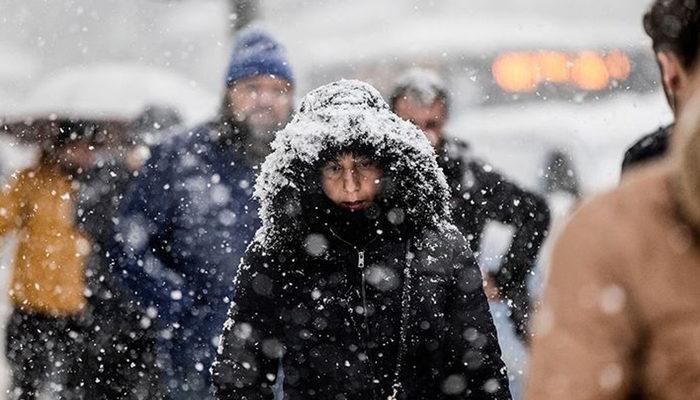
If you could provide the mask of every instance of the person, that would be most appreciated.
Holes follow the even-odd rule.
[[[678,119],[669,157],[631,171],[619,187],[588,202],[577,211],[562,234],[553,252],[551,270],[543,306],[537,318],[527,393],[527,399],[615,399],[650,398],[663,400],[697,398],[700,394],[700,341],[698,335],[700,303],[700,281],[696,272],[699,264],[700,198],[698,177],[700,154],[700,88],[696,80],[693,84],[696,93]]]
[[[643,21],[644,29],[652,40],[654,50],[661,74],[661,82],[669,105],[675,117],[683,111],[690,96],[692,83],[696,78],[696,66],[698,58],[698,10],[692,3],[682,0],[671,0],[669,1],[655,1],[649,12],[645,14]],[[622,166],[622,173],[629,171],[633,167],[662,157],[667,151],[673,129],[673,124],[660,128],[656,131],[643,137],[633,144],[625,153]]]
[[[540,197],[521,188],[508,180],[489,165],[471,155],[469,145],[444,133],[444,126],[449,114],[449,95],[444,83],[434,71],[413,68],[400,76],[390,96],[391,109],[400,117],[412,122],[424,132],[438,155],[438,164],[446,174],[451,191],[451,199],[454,212],[455,223],[468,240],[471,248],[477,253],[480,249],[482,235],[488,221],[496,221],[512,226],[514,233],[508,249],[498,270],[487,278],[506,301],[516,332],[521,339],[527,342],[527,331],[530,309],[530,304],[526,282],[534,267],[540,246],[546,237],[549,223],[549,212],[546,202]]]
[[[116,233],[110,249],[114,273],[132,300],[144,308],[158,331],[158,351],[166,386],[166,397],[172,399],[210,399],[210,377],[208,371],[212,362],[229,303],[234,296],[233,280],[238,263],[259,224],[256,212],[258,207],[252,197],[252,187],[257,166],[269,151],[274,134],[291,116],[294,78],[281,45],[259,27],[251,27],[239,32],[226,76],[226,88],[219,115],[216,119],[188,131],[176,134],[151,150],[151,157],[139,173],[117,216]]]
[[[394,115],[374,87],[359,81],[337,81],[307,93],[294,119],[279,134],[257,180],[255,193],[260,202],[263,224],[245,255],[236,278],[238,292],[225,325],[213,371],[217,399],[271,399],[277,363],[281,357],[285,376],[283,391],[286,399],[438,399],[459,397],[473,399],[510,399],[508,380],[482,284],[481,273],[461,233],[449,221],[449,193],[445,177],[438,166],[429,143],[417,128]]]
[[[80,355],[81,362],[78,371],[85,399],[163,399],[163,390],[156,358],[156,332],[146,311],[133,302],[109,270],[108,246],[115,233],[113,221],[123,197],[134,180],[134,173],[140,165],[133,153],[143,153],[140,127],[146,124],[152,129],[155,122],[165,129],[168,121],[161,118],[146,118],[154,115],[150,106],[127,126],[111,121],[75,121],[72,130],[87,129],[94,131],[94,154],[96,159],[91,168],[85,169],[79,178],[80,186],[76,194],[76,220],[79,227],[89,239],[92,249],[86,263],[86,305],[82,322],[84,348]]]
[[[62,120],[48,122],[42,120],[42,128],[57,134],[43,146],[37,165],[12,175],[0,190],[0,235],[17,232],[18,243],[13,262],[9,288],[12,311],[6,326],[6,353],[12,378],[8,391],[10,399],[33,399],[57,390],[64,399],[79,395],[80,383],[76,374],[81,337],[81,319],[85,306],[85,261],[90,251],[89,242],[74,221],[76,187],[74,179],[93,162],[88,138],[68,128]]]

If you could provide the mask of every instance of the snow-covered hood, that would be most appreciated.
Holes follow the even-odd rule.
[[[353,80],[342,80],[315,89],[306,95],[291,122],[278,133],[272,145],[273,152],[266,158],[256,182],[255,195],[260,203],[259,215],[263,223],[255,241],[269,246],[302,233],[307,220],[303,205],[311,190],[310,177],[317,177],[320,158],[329,149],[341,150],[360,146],[374,153],[384,168],[385,178],[390,180],[392,188],[392,203],[414,227],[439,229],[442,221],[449,219],[449,191],[444,174],[438,166],[434,151],[423,133],[413,125],[392,113],[378,91],[366,83]]]

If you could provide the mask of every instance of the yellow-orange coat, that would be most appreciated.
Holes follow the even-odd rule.
[[[84,290],[84,264],[89,248],[88,242],[76,227],[74,212],[74,190],[69,179],[56,167],[40,167],[35,169],[26,170],[10,178],[0,192],[0,236],[12,231],[17,231],[18,245],[13,262],[10,296],[14,305],[30,311],[57,316],[67,316],[79,313],[85,305]]]

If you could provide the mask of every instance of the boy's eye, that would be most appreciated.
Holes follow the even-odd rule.
[[[373,166],[374,164],[374,162],[372,160],[368,159],[359,159],[361,160],[357,160],[356,165],[357,167],[362,168],[369,168]]]
[[[340,170],[340,166],[337,164],[327,164],[322,168],[322,172],[326,174],[329,174],[336,173]]]

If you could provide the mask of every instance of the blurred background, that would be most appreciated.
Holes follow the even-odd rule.
[[[284,42],[298,78],[298,97],[317,85],[343,77],[367,80],[386,92],[398,72],[415,65],[434,68],[443,75],[452,91],[453,105],[450,133],[469,140],[495,164],[528,186],[536,186],[542,155],[552,146],[572,152],[585,191],[599,190],[616,183],[623,148],[636,137],[670,121],[670,113],[659,90],[656,66],[641,26],[641,15],[649,4],[640,0],[607,1],[503,0],[380,1],[300,0],[273,1],[259,0],[113,0],[87,1],[0,0],[0,117],[35,114],[59,105],[87,111],[136,114],[146,102],[168,102],[180,110],[189,124],[213,114],[222,90],[223,75],[235,30],[256,19]],[[16,152],[2,151],[2,159],[13,158]],[[77,93],[80,82],[88,93]]]
[[[236,31],[253,21],[270,30],[285,46],[297,77],[299,98],[313,87],[341,78],[360,78],[386,93],[399,73],[413,65],[435,69],[446,81],[451,92],[452,102],[448,132],[471,143],[474,151],[523,186],[540,193],[546,192],[545,170],[554,153],[571,161],[565,172],[575,177],[581,192],[587,195],[617,184],[624,150],[637,138],[673,120],[658,82],[657,67],[640,19],[650,2],[643,0],[527,0],[350,0],[0,0],[0,119],[16,121],[52,112],[127,120],[135,117],[146,105],[155,104],[173,106],[190,126],[215,114],[224,85],[224,72]],[[30,141],[0,134],[0,176],[32,163],[36,152]],[[496,257],[505,236],[495,228],[485,258]],[[0,242],[6,248],[0,273],[6,274],[10,243]]]

